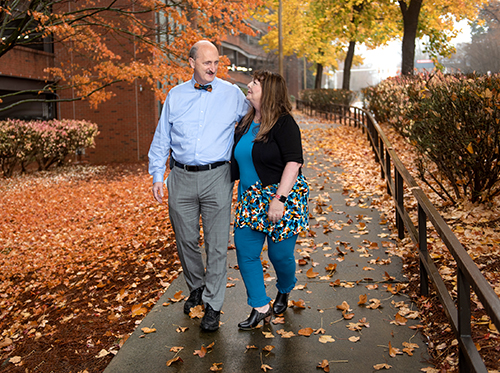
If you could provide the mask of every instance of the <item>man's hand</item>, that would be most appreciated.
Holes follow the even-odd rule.
[[[163,191],[163,182],[155,182],[153,185],[152,189],[154,198],[160,203],[162,203],[163,197],[164,196]]]

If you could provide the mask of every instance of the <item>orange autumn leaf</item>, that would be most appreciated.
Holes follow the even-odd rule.
[[[336,286],[340,286],[341,282],[340,279],[335,280],[334,282],[330,282],[330,286],[334,287]]]
[[[293,307],[302,308],[300,309],[305,309],[306,307],[304,300],[300,299],[297,301],[291,301]]]
[[[337,305],[336,308],[339,310],[347,311],[351,308],[350,307],[346,301],[343,301],[341,305]]]
[[[141,306],[144,304],[140,303],[139,304],[133,305],[131,309],[133,317],[145,314],[146,312],[147,314],[147,308]]]
[[[300,329],[298,332],[299,335],[305,336],[309,337],[314,331],[312,328],[308,327],[306,328]]]
[[[324,372],[330,372],[329,361],[325,359],[324,358],[317,366],[317,368],[319,368],[323,369]]]
[[[193,353],[193,355],[197,355],[201,358],[205,357],[205,356],[207,352],[207,348],[203,346],[199,349],[201,350],[195,350]]]
[[[199,306],[192,307],[190,313],[189,312],[189,317],[193,319],[196,318],[203,318],[204,314],[204,310],[203,305],[197,305]]]
[[[318,272],[314,272],[313,268],[312,267],[306,272],[306,276],[311,279],[312,278],[314,278],[318,276],[319,274]]]
[[[396,355],[401,354],[403,353],[400,350],[400,349],[392,347],[391,343],[390,341],[388,345],[389,347],[389,355],[392,357],[396,357]]]
[[[168,298],[170,301],[175,303],[180,301],[184,299],[184,296],[182,296],[182,290],[180,290],[175,293],[173,298]]]
[[[183,362],[183,360],[178,356],[174,358],[167,361],[166,365],[170,367],[173,363],[178,362]]]
[[[362,294],[364,295],[359,295],[359,298],[358,305],[365,304],[367,301],[367,294]]]

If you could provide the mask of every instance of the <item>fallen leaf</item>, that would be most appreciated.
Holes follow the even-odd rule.
[[[350,308],[347,302],[345,301],[343,301],[341,305],[337,305],[336,308],[339,310],[348,311]]]
[[[275,317],[272,321],[272,323],[276,325],[277,324],[284,324],[285,322],[285,318],[283,317]]]
[[[261,366],[261,370],[264,370],[262,371],[267,372],[267,370],[271,370],[274,369],[270,366],[266,364],[262,364]]]
[[[171,366],[172,363],[177,362],[183,362],[183,360],[178,356],[174,358],[167,361],[166,365],[169,366]]]
[[[392,367],[392,366],[388,364],[384,363],[380,363],[382,364],[377,364],[372,367],[376,370],[387,369],[393,368]]]
[[[94,356],[97,358],[101,358],[108,355],[111,352],[109,352],[105,349],[101,349],[101,350],[98,355]]]
[[[176,332],[181,333],[182,333],[189,329],[189,327],[186,327],[178,326],[176,330]]]
[[[359,298],[358,305],[365,304],[367,301],[367,294],[362,294],[364,295],[359,295]]]
[[[319,342],[323,343],[334,342],[335,342],[335,339],[331,338],[333,337],[329,335],[323,335],[319,337]]]
[[[262,335],[263,334],[265,338],[272,338],[276,337],[271,333],[273,332],[270,332],[262,331]]]
[[[329,363],[329,361],[325,359],[324,358],[317,366],[317,368],[320,368],[324,370],[324,372],[330,372]]]
[[[326,332],[326,330],[322,328],[317,329],[314,333],[315,335],[320,334],[325,334]]]
[[[182,292],[184,291],[180,290],[175,293],[173,298],[168,298],[170,301],[175,303],[180,301],[184,299],[184,295],[183,297]]]
[[[198,305],[196,306],[191,308],[191,310],[189,314],[189,317],[193,319],[196,318],[203,318],[204,314],[204,310],[203,305]]]
[[[19,356],[14,356],[10,358],[9,361],[10,362],[14,364],[16,364],[20,362],[21,362],[21,357]]]
[[[12,339],[11,339],[7,337],[8,338],[6,338],[1,341],[0,342],[0,348],[2,348],[12,345],[13,343]]]
[[[401,354],[403,353],[400,350],[400,349],[392,347],[391,343],[390,341],[388,345],[389,347],[389,355],[392,357],[396,357],[396,355]]]
[[[288,331],[288,332],[283,329],[281,329],[277,331],[277,334],[281,335],[282,338],[290,338],[296,335],[292,332],[294,331]]]
[[[222,367],[223,363],[212,363],[214,364],[210,367],[210,371],[222,371]]]
[[[309,337],[314,331],[312,328],[308,327],[306,328],[300,329],[298,332],[299,335],[305,336]]]
[[[264,351],[271,352],[275,347],[276,346],[270,345],[266,345],[263,349]]]
[[[306,276],[309,278],[314,278],[318,276],[319,274],[318,272],[314,272],[313,268],[312,267],[306,272]]]
[[[207,352],[207,348],[203,346],[199,349],[201,350],[195,350],[193,353],[193,355],[197,355],[201,358],[205,357],[205,356]]]
[[[156,332],[156,329],[154,328],[143,327],[145,328],[141,328],[141,331],[146,334],[152,333]]]
[[[356,342],[360,340],[360,337],[352,336],[347,339],[352,342]]]
[[[185,348],[180,346],[179,346],[175,346],[169,349],[171,350],[169,351],[177,353],[178,352],[182,350],[183,349]]]
[[[300,299],[297,301],[292,301],[292,306],[295,307],[303,309],[307,308],[306,307],[304,300]]]
[[[147,313],[147,308],[141,306],[144,304],[140,303],[139,304],[133,305],[131,309],[132,313],[132,317],[138,316]]]

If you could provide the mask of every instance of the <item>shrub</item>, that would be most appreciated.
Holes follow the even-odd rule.
[[[500,76],[458,75],[444,75],[439,72],[432,75],[428,74],[405,78],[391,78],[375,87],[370,87],[363,92],[368,103],[368,108],[374,112],[377,120],[391,124],[416,147],[419,153],[416,163],[420,178],[432,187],[429,176],[439,185],[440,191],[433,188],[443,199],[449,199],[455,204],[457,199],[467,198],[474,202],[485,202],[500,194],[500,153]],[[430,161],[435,163],[441,175],[449,181],[449,187],[443,184],[424,166]]]
[[[352,91],[337,89],[307,89],[301,91],[300,96],[302,101],[308,106],[315,110],[326,111],[332,111],[335,104],[350,105],[353,103],[356,97],[356,93]]]
[[[19,165],[23,172],[28,164],[37,162],[39,170],[46,170],[52,165],[63,165],[68,155],[81,148],[95,147],[94,139],[98,132],[96,124],[81,120],[57,120],[43,121],[39,120],[33,121],[7,120],[0,122],[0,163],[3,176],[11,177],[14,170]]]

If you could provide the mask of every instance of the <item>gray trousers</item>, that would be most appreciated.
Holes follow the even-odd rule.
[[[178,252],[183,269],[185,279],[190,291],[205,285],[205,289],[202,297],[204,304],[209,303],[213,309],[217,311],[221,309],[224,300],[227,278],[227,252],[230,228],[230,213],[232,197],[233,184],[230,180],[230,168],[228,163],[211,170],[192,172],[174,166],[167,180],[169,211],[170,219],[175,233]],[[206,258],[206,266],[203,261],[201,249],[199,245],[200,231],[200,215],[202,220]]]

